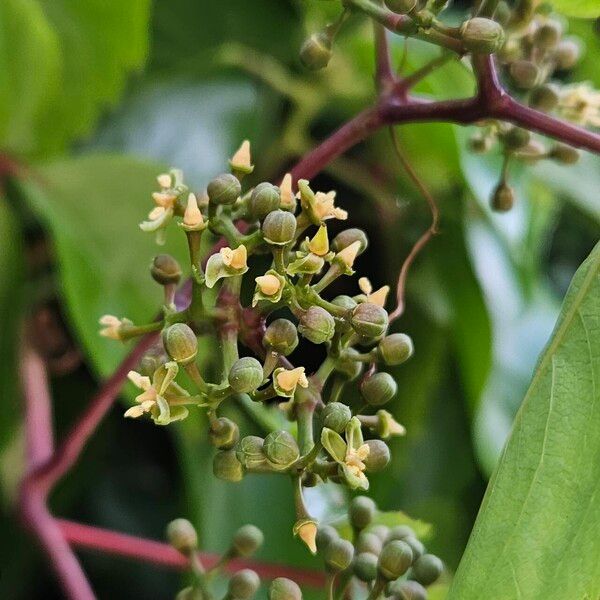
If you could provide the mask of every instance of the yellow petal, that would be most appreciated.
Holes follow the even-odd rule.
[[[281,282],[275,275],[267,274],[262,276],[256,277],[255,280],[261,293],[267,296],[271,296],[276,294],[281,288]]]
[[[176,196],[172,194],[164,192],[155,192],[151,195],[157,205],[162,207],[167,208],[172,206],[176,198]]]
[[[250,144],[249,140],[244,140],[237,151],[235,152],[230,161],[232,166],[235,167],[245,169],[252,167],[251,159]]]
[[[113,315],[110,315],[106,314],[108,315],[103,315],[99,320],[99,324],[106,326],[120,326],[121,322],[121,320],[117,317]]]
[[[318,256],[322,256],[326,255],[329,251],[329,243],[327,230],[326,226],[321,226],[318,230],[314,237],[309,241],[308,246],[310,251]]]
[[[161,188],[170,188],[171,186],[171,176],[168,174],[164,173],[157,176],[157,180],[158,184]]]
[[[196,227],[203,224],[203,217],[198,205],[196,197],[193,193],[189,193],[186,208],[184,213],[183,222],[186,225],[190,227]]]
[[[281,182],[280,187],[280,205],[285,208],[288,208],[294,206],[295,200],[292,188],[292,177],[291,173],[286,173]]]
[[[277,375],[277,385],[287,392],[291,392],[297,385],[301,385],[303,387],[308,387],[308,382],[305,373],[304,367],[299,367],[289,370],[282,370]]]
[[[230,265],[235,269],[244,269],[247,265],[247,251],[246,247],[242,244],[232,252]]]
[[[165,213],[166,209],[162,206],[157,206],[149,212],[148,217],[151,220],[155,220],[159,218]]]
[[[337,258],[341,259],[346,266],[350,268],[352,267],[357,256],[360,250],[361,243],[358,239],[337,254]]]
[[[144,390],[148,390],[151,386],[150,379],[146,376],[144,376],[137,372],[132,370],[128,373],[127,377],[134,385],[140,389]]]
[[[379,306],[383,308],[385,304],[388,294],[391,288],[387,285],[382,287],[374,293],[368,295],[368,301]]]
[[[359,278],[358,283],[360,289],[364,294],[368,296],[372,291],[372,286],[370,280],[366,277],[363,277]]]
[[[142,407],[138,405],[139,406],[134,406],[130,408],[124,413],[124,417],[131,418],[137,418],[143,415],[145,411]]]
[[[316,554],[317,550],[316,544],[317,524],[311,521],[307,521],[298,528],[297,534],[300,538],[306,545],[312,554]]]

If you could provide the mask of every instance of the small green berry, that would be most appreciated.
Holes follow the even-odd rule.
[[[412,563],[413,559],[413,553],[410,546],[404,541],[398,540],[394,540],[385,544],[379,556],[378,567],[378,571],[382,578],[388,581],[392,581],[403,575],[408,570]]]
[[[166,534],[170,544],[180,552],[187,555],[188,554],[196,549],[198,545],[198,539],[196,530],[190,521],[182,518],[179,518],[172,521],[167,525]]]
[[[249,204],[251,214],[255,219],[262,220],[271,212],[278,209],[280,204],[280,189],[268,182],[262,182],[257,185],[252,192]]]
[[[363,380],[360,386],[360,390],[363,397],[368,404],[372,406],[382,406],[391,400],[397,392],[397,385],[394,379],[389,373],[379,372]]]
[[[427,600],[427,593],[421,584],[415,581],[407,580],[409,581],[399,581],[394,583],[390,591],[394,600]]]
[[[363,230],[356,228],[351,228],[342,231],[336,235],[331,244],[331,249],[337,253],[348,247],[356,241],[360,241],[360,246],[358,251],[358,255],[362,254],[368,247],[368,239],[366,234]]]
[[[243,467],[237,458],[236,452],[233,450],[221,450],[214,455],[213,462],[213,472],[216,477],[225,481],[234,482],[240,481],[243,477]]]
[[[336,572],[344,570],[349,567],[352,562],[354,555],[354,547],[350,542],[341,538],[332,541],[325,549],[324,554],[324,558],[327,569],[332,572]]]
[[[530,61],[521,59],[511,63],[509,67],[509,73],[515,85],[521,89],[532,89],[537,83],[540,76],[540,72],[538,66],[534,63]]]
[[[352,313],[351,324],[354,329],[359,335],[370,338],[377,338],[384,334],[388,325],[388,316],[386,311],[382,308],[370,302],[366,302],[357,305]]]
[[[491,54],[501,49],[504,44],[505,38],[504,29],[500,24],[493,20],[481,17],[475,17],[463,23],[460,29],[460,34],[466,49],[470,52],[476,53]]]
[[[228,588],[229,595],[236,600],[249,600],[254,597],[260,586],[260,579],[257,573],[250,569],[242,569],[234,574],[229,581]]]
[[[261,530],[255,526],[248,524],[239,528],[234,535],[232,541],[232,548],[237,556],[248,557],[255,553],[257,550],[264,543],[264,536]]]
[[[352,527],[358,530],[361,530],[368,526],[372,521],[375,515],[377,508],[375,502],[370,498],[366,496],[356,496],[350,503],[348,514]]]
[[[306,39],[300,50],[300,59],[302,63],[307,69],[314,70],[319,70],[325,68],[328,64],[332,56],[332,46],[331,39],[325,32],[319,32],[313,34]]]
[[[296,583],[289,579],[285,578],[277,578],[272,581],[269,589],[268,596],[269,600],[302,600],[302,593],[300,588]]]
[[[228,380],[230,386],[238,393],[250,393],[256,390],[261,384],[264,378],[263,368],[259,361],[252,357],[244,357],[237,360],[233,365],[229,373]]]
[[[263,344],[266,349],[276,352],[284,356],[291,354],[298,345],[298,336],[296,327],[291,321],[281,318],[273,321],[266,329],[263,339]]]
[[[388,534],[387,541],[398,540],[403,540],[409,537],[415,538],[415,534],[414,530],[408,525],[400,525],[394,527],[390,530]]]
[[[362,552],[356,556],[352,564],[352,569],[354,574],[360,581],[367,582],[375,580],[377,576],[378,557],[376,555],[369,552]]]
[[[192,329],[186,323],[176,323],[165,329],[162,335],[163,344],[166,351],[172,360],[185,365],[190,363],[195,359],[198,349],[198,343],[196,335]]]
[[[443,563],[437,556],[430,554],[425,554],[421,556],[413,563],[412,568],[413,578],[424,586],[428,586],[435,582],[440,576],[443,570]]]
[[[215,204],[228,205],[235,203],[241,193],[241,185],[237,177],[229,173],[225,173],[216,177],[210,181],[207,187],[207,192],[209,199],[209,201]]]
[[[316,543],[318,552],[324,552],[328,545],[339,538],[339,535],[337,531],[334,527],[327,525],[323,526],[319,526],[317,530],[316,539]]]
[[[358,537],[355,546],[356,551],[360,553],[370,553],[378,556],[381,551],[383,546],[383,542],[379,536],[371,531],[367,530],[363,530]]]
[[[275,245],[285,245],[293,241],[296,230],[296,218],[292,213],[281,210],[276,210],[269,213],[265,218],[262,225],[262,230],[265,241],[270,244]]]
[[[344,430],[346,426],[352,417],[351,409],[345,404],[338,402],[331,402],[324,407],[321,414],[323,426],[340,433]]]
[[[410,358],[414,352],[414,348],[412,340],[408,335],[401,333],[394,333],[382,339],[378,346],[378,354],[386,365],[393,366],[401,364]]]
[[[296,439],[288,432],[284,430],[270,432],[265,439],[264,446],[264,452],[268,460],[279,468],[287,468],[297,460],[299,456],[299,448]]]
[[[181,267],[175,258],[167,254],[160,254],[153,259],[151,267],[151,275],[156,282],[162,285],[167,285],[176,284],[180,281],[182,273]]]
[[[210,441],[216,448],[228,450],[234,447],[237,443],[239,439],[239,429],[236,423],[226,417],[220,417],[210,424],[209,433]]]
[[[365,442],[369,447],[370,450],[368,455],[364,460],[366,470],[373,473],[381,471],[387,466],[390,461],[391,457],[390,451],[388,445],[382,440],[373,439]]]
[[[335,320],[329,312],[320,306],[311,306],[302,316],[299,323],[298,330],[303,337],[316,344],[321,344],[331,340],[335,331]]]

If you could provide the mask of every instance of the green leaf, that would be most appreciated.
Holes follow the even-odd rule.
[[[146,57],[148,42],[149,0],[132,0],[126,3],[115,0],[56,0],[51,2],[6,0],[0,8],[0,131],[0,147],[19,154],[35,154],[60,151],[71,141],[89,134],[100,114],[120,97],[127,77],[132,70],[141,67]]]
[[[124,156],[92,155],[55,162],[37,170],[39,183],[30,180],[25,184],[27,195],[34,208],[49,226],[55,243],[63,291],[70,317],[92,365],[102,375],[108,375],[128,350],[125,345],[98,336],[98,318],[105,313],[129,318],[138,325],[151,321],[162,304],[162,291],[149,275],[149,263],[157,253],[169,252],[182,261],[186,254],[184,236],[173,226],[167,233],[167,247],[156,247],[153,235],[143,233],[137,226],[153,205],[150,194],[156,187],[155,177],[161,170],[160,166]]]
[[[596,0],[553,0],[551,4],[555,10],[567,16],[581,18],[594,18],[600,16],[600,3]]]
[[[432,525],[421,520],[412,518],[402,511],[378,511],[372,520],[372,525],[384,525],[391,528],[402,525],[410,526],[420,540],[426,541],[431,538],[433,531]],[[341,536],[347,539],[352,539],[352,530],[347,516],[345,516],[331,524],[337,528]]]
[[[598,486],[600,479],[600,464],[597,459],[600,452],[600,348],[599,322],[600,308],[600,243],[577,271],[572,282],[552,337],[543,354],[514,424],[513,431],[486,494],[468,546],[449,594],[450,599],[521,599],[597,598],[600,593],[600,570],[597,558],[600,551]]]

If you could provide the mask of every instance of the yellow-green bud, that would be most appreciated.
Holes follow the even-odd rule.
[[[232,548],[237,556],[248,557],[255,553],[258,548],[264,543],[264,536],[262,531],[255,526],[249,524],[241,527],[237,530],[233,537],[232,544]]]
[[[402,540],[412,549],[413,560],[416,560],[425,553],[425,548],[421,541],[416,538],[417,537],[412,536],[408,536]]]
[[[378,346],[378,353],[385,364],[390,366],[402,364],[412,356],[414,349],[412,340],[408,335],[401,333],[394,333],[383,338]]]
[[[212,445],[219,449],[227,450],[233,448],[237,443],[239,439],[239,428],[237,424],[227,417],[220,417],[210,424],[209,435]]]
[[[166,534],[168,540],[171,545],[180,552],[187,555],[197,549],[198,543],[197,533],[191,522],[183,518],[179,518],[172,521],[167,525]]]
[[[377,576],[378,557],[374,554],[370,552],[362,552],[355,557],[352,565],[352,569],[355,576],[360,580],[364,582],[369,582],[375,580]]]
[[[577,163],[580,157],[580,152],[576,149],[563,143],[558,143],[550,149],[549,156],[552,159],[562,164],[569,165]]]
[[[382,578],[388,581],[392,581],[403,575],[411,566],[413,559],[413,553],[410,546],[404,541],[398,540],[394,540],[385,544],[379,556],[378,567],[378,571]]]
[[[475,17],[463,23],[460,29],[460,34],[465,48],[470,52],[476,53],[491,54],[501,49],[505,40],[505,35],[503,27],[500,24],[493,20],[481,17]]]
[[[175,323],[166,329],[162,335],[164,348],[171,359],[184,365],[191,363],[196,357],[198,349],[198,343],[196,335],[192,329],[186,323]]]
[[[264,444],[264,452],[268,460],[279,468],[286,468],[293,464],[299,457],[299,448],[296,439],[288,432],[284,430],[270,432],[265,439]]]
[[[368,455],[363,461],[368,472],[378,472],[385,468],[390,461],[391,457],[389,448],[385,442],[381,440],[374,439],[364,442],[369,446],[370,450]]]
[[[207,187],[207,192],[209,199],[209,201],[215,204],[228,205],[234,204],[241,193],[241,184],[236,176],[227,172],[216,177],[210,181]]]
[[[577,63],[581,54],[581,49],[579,43],[572,39],[565,39],[560,42],[557,47],[554,54],[554,58],[558,69],[563,70],[567,70],[573,68]]]
[[[213,473],[216,477],[225,481],[234,482],[240,481],[243,477],[243,467],[237,458],[235,450],[223,450],[216,453],[213,459]]]
[[[257,185],[252,192],[250,199],[250,210],[252,215],[255,219],[262,220],[271,212],[278,209],[280,204],[280,189],[268,182],[262,182]]]
[[[517,150],[522,148],[530,142],[531,136],[530,132],[528,130],[517,127],[513,127],[502,137],[503,141],[506,148],[510,150]]]
[[[501,212],[505,212],[509,210],[513,207],[515,200],[515,195],[512,187],[505,182],[500,182],[494,191],[491,200],[491,207],[494,211]]]
[[[559,102],[559,94],[557,86],[551,83],[547,83],[532,90],[529,97],[529,103],[531,107],[544,112],[549,112],[555,109]]]
[[[331,249],[337,253],[338,253],[357,241],[361,243],[358,251],[358,255],[362,254],[368,247],[368,238],[363,230],[356,228],[351,228],[342,231],[336,235],[331,244]]]
[[[345,404],[338,402],[331,402],[324,407],[321,414],[323,426],[333,430],[338,433],[342,432],[352,417],[351,409]]]
[[[203,595],[202,597],[201,591],[193,587],[189,586],[179,591],[175,597],[175,600],[203,600]]]
[[[156,282],[163,285],[177,284],[180,280],[182,273],[181,267],[175,258],[167,254],[160,254],[153,259],[151,267],[151,275]]]
[[[384,334],[388,325],[388,314],[384,309],[370,302],[360,303],[353,311],[351,319],[351,324],[354,329],[359,335],[370,338],[377,338]]]
[[[339,537],[338,539],[334,540],[325,548],[324,557],[326,568],[331,572],[336,572],[344,570],[349,567],[352,562],[354,555],[354,547],[350,542]]]
[[[229,581],[228,588],[229,596],[234,599],[239,600],[249,600],[254,597],[260,586],[260,579],[257,573],[250,569],[243,569],[233,574]]]
[[[237,458],[242,465],[247,468],[251,468],[264,465],[266,461],[266,457],[264,453],[264,439],[257,436],[245,436],[241,441],[236,452]]]
[[[437,556],[430,554],[424,554],[413,563],[412,568],[413,578],[424,586],[428,586],[435,582],[440,576],[443,570],[443,563]]]
[[[503,0],[498,3],[494,16],[494,20],[504,26],[508,25],[511,17],[512,12],[510,6]]]
[[[244,357],[237,360],[233,365],[229,373],[228,378],[229,385],[238,393],[250,393],[256,390],[262,384],[264,377],[263,368],[259,361],[252,357]]]
[[[350,522],[353,528],[361,530],[368,526],[372,521],[375,515],[377,508],[375,502],[370,498],[366,496],[357,496],[351,500],[348,512]]]
[[[559,41],[562,34],[562,28],[560,23],[556,21],[548,21],[548,22],[539,27],[536,31],[533,38],[534,45],[544,50],[548,50],[556,46]]]
[[[393,527],[391,530],[390,528],[386,541],[399,540],[403,540],[407,538],[415,538],[415,532],[410,526],[406,525],[401,525]]]
[[[417,4],[417,0],[385,0],[386,6],[392,11],[398,14],[406,14],[414,10]]]
[[[270,244],[275,245],[285,245],[291,242],[294,238],[296,230],[296,218],[292,213],[282,210],[276,210],[269,213],[265,218],[262,225],[262,231],[265,241]]]
[[[266,329],[263,339],[263,344],[266,349],[276,352],[284,356],[291,354],[298,345],[298,336],[296,327],[291,321],[281,318],[273,321]]]
[[[302,316],[299,323],[298,330],[303,337],[316,344],[321,344],[331,340],[335,331],[335,320],[329,312],[320,306],[311,306]]]
[[[269,600],[302,600],[302,593],[300,588],[296,583],[289,579],[280,577],[273,580],[270,586],[268,594]]]
[[[330,36],[323,32],[319,32],[313,34],[305,40],[300,50],[300,59],[302,63],[307,69],[314,70],[319,70],[326,67],[330,60],[332,55],[332,42]]]
[[[389,590],[394,600],[427,600],[427,592],[419,582],[410,580],[406,580],[404,581],[399,581],[394,583]]]
[[[361,382],[360,390],[363,397],[367,403],[372,406],[382,406],[391,400],[397,392],[397,385],[394,379],[389,373],[379,372]]]
[[[530,89],[534,87],[538,81],[540,75],[540,71],[536,64],[530,61],[521,59],[511,63],[509,67],[509,73],[515,85],[522,89]]]
[[[365,531],[367,531],[376,535],[381,539],[382,543],[386,543],[390,530],[390,528],[382,524],[375,524],[377,525],[372,525]]]
[[[469,138],[468,142],[468,146],[471,151],[475,153],[482,154],[487,152],[491,149],[492,145],[492,139],[489,135],[484,135],[476,134]]]
[[[369,530],[363,530],[359,535],[355,543],[355,550],[359,553],[370,553],[378,556],[383,546],[383,542],[377,534]]]
[[[335,371],[343,375],[349,382],[355,380],[361,373],[363,369],[363,363],[352,359],[350,355],[359,353],[355,348],[348,348],[345,353],[345,357],[336,361],[335,366]]]
[[[339,295],[332,300],[332,303],[337,306],[347,309],[348,311],[352,311],[358,304],[356,300],[349,296],[345,295]]]
[[[339,538],[339,535],[337,531],[334,527],[327,525],[323,526],[319,526],[317,530],[316,539],[316,545],[319,553],[322,553],[328,545]]]

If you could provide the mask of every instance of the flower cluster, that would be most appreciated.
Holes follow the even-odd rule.
[[[403,333],[388,333],[388,314],[385,309],[389,285],[375,290],[366,276],[357,280],[355,295],[325,296],[330,285],[340,278],[353,275],[356,260],[369,245],[364,231],[352,227],[330,235],[330,224],[346,220],[348,212],[337,206],[335,192],[314,192],[307,180],[299,180],[295,192],[289,173],[278,186],[265,182],[243,191],[244,177],[252,171],[249,145],[246,141],[230,161],[232,171],[215,177],[201,195],[190,193],[178,171],[158,176],[160,191],[152,197],[162,208],[139,226],[164,238],[168,227],[176,220],[188,242],[191,280],[190,306],[178,311],[174,302],[174,291],[183,270],[172,256],[161,254],[152,261],[151,275],[164,289],[163,315],[159,320],[143,326],[107,315],[101,318],[103,336],[124,340],[153,331],[160,331],[160,346],[144,359],[139,373],[132,371],[128,377],[141,392],[124,416],[134,418],[149,417],[160,426],[184,419],[194,407],[207,411],[210,442],[215,446],[214,475],[225,480],[238,481],[250,473],[285,473],[293,483],[297,518],[292,530],[314,553],[317,524],[304,505],[303,489],[330,480],[354,490],[368,490],[368,474],[384,468],[391,458],[386,439],[406,433],[392,413],[383,407],[396,395],[397,382],[379,367],[403,364],[414,353],[411,339]],[[224,403],[235,402],[247,409],[262,410],[271,424],[263,437],[240,434],[238,424],[221,414]],[[209,381],[198,360],[198,338],[213,335],[221,352],[222,374],[218,381]],[[323,347],[325,359],[313,373],[292,362],[291,355],[301,342]],[[225,239],[228,244],[206,257],[201,254],[202,237],[211,233]],[[349,384],[358,383],[361,401],[350,403],[345,392]],[[187,390],[176,380],[184,370]],[[251,349],[252,355],[240,356],[242,349]],[[252,298],[246,306],[240,298]]]

